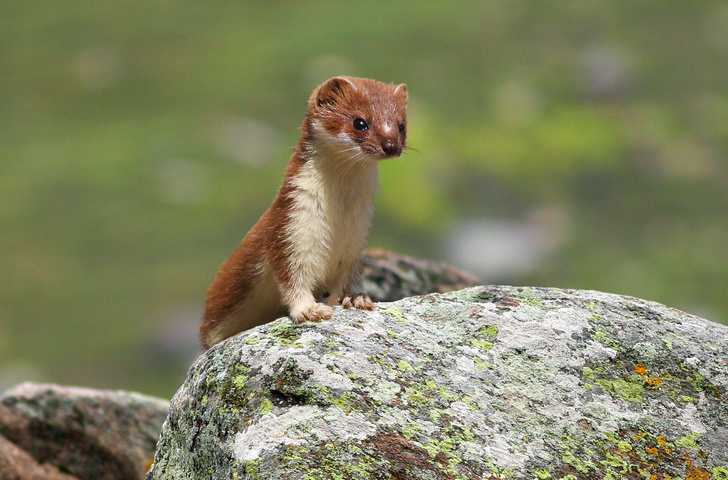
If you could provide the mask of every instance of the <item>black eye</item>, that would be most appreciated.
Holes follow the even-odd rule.
[[[405,124],[404,123],[400,123],[398,127],[399,131],[400,134],[404,135],[406,130]]]
[[[355,130],[360,131],[364,131],[368,129],[368,125],[366,121],[360,118],[356,118],[353,122],[353,126]]]

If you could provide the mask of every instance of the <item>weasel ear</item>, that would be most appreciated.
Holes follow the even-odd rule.
[[[407,104],[408,100],[408,95],[407,88],[406,84],[402,83],[402,84],[397,85],[394,91],[394,95],[399,98],[406,104]]]
[[[315,94],[315,106],[321,106],[325,104],[334,104],[348,92],[357,90],[356,86],[352,81],[345,77],[334,77],[323,83],[317,90]]]

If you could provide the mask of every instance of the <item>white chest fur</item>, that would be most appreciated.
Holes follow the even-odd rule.
[[[371,160],[359,161],[348,160],[337,155],[319,155],[311,158],[303,166],[295,178],[297,193],[293,203],[287,232],[290,246],[288,254],[293,283],[307,285],[316,293],[329,292],[339,294],[353,263],[357,261],[366,243],[374,211],[373,198],[376,192],[378,175],[377,163]]]

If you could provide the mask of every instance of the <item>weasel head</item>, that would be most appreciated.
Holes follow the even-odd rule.
[[[315,150],[324,150],[344,159],[350,159],[362,161],[376,161],[400,156],[405,147],[407,126],[406,109],[408,98],[406,84],[393,85],[367,79],[348,77],[335,77],[320,85],[310,97],[306,119],[302,128]]]

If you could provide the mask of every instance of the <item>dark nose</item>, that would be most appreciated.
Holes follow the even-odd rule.
[[[382,149],[384,153],[388,156],[392,156],[397,154],[399,153],[399,149],[398,145],[394,143],[389,141],[386,141],[382,143]]]

